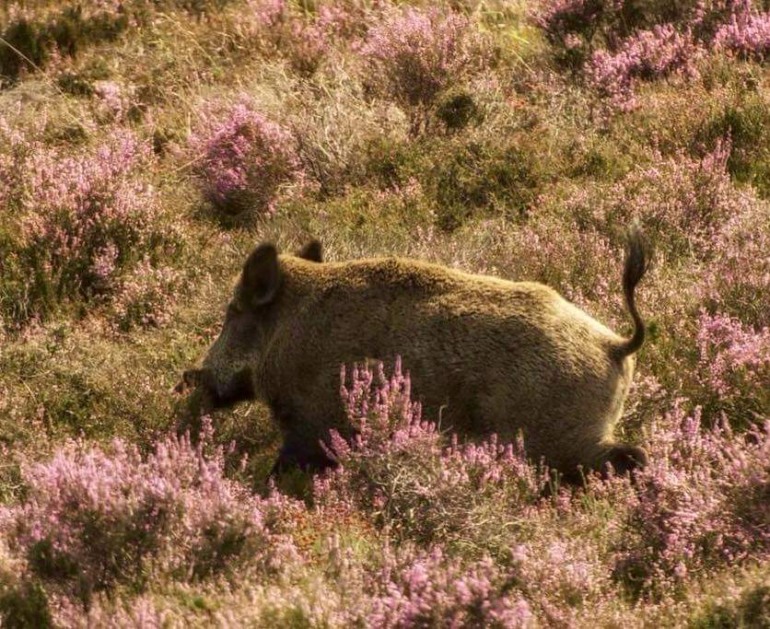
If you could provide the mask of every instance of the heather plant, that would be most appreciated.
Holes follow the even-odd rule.
[[[249,0],[248,5],[249,12],[245,27],[246,38],[256,42],[258,48],[265,56],[279,56],[287,59],[292,69],[301,75],[309,77],[313,75],[329,51],[329,38],[336,23],[335,19],[321,20],[296,10],[291,3],[284,0]],[[324,13],[331,19],[331,14]]]
[[[690,33],[680,33],[669,24],[655,26],[652,30],[641,31],[626,39],[616,53],[598,49],[592,56],[586,70],[588,80],[600,96],[609,99],[611,104],[621,110],[628,110],[637,106],[634,97],[634,84],[637,79],[649,80],[678,73],[694,79],[697,75],[695,63],[698,57],[698,49]]]
[[[605,232],[610,223],[626,223],[636,217],[640,217],[656,248],[671,254],[673,261],[682,262],[695,259],[708,260],[717,252],[715,238],[724,222],[731,217],[740,216],[752,209],[756,202],[751,192],[738,189],[732,185],[727,168],[731,147],[730,139],[719,139],[702,157],[692,157],[681,151],[670,158],[652,151],[651,163],[638,166],[616,183],[591,190],[579,186],[564,203],[566,212]]]
[[[734,318],[738,318],[745,324],[759,331],[770,326],[770,290],[770,259],[766,256],[770,242],[770,206],[749,197],[744,211],[736,211],[729,215],[714,235],[712,247],[714,254],[709,264],[703,268],[699,286],[700,295],[704,305],[711,314],[720,311]]]
[[[763,59],[766,52],[768,27],[765,13],[757,11],[747,0],[722,0],[715,2],[688,1],[684,3],[587,0],[556,0],[546,3],[535,19],[553,46],[557,59],[577,70],[583,70],[589,84],[613,108],[626,112],[637,107],[636,86],[638,82],[677,75],[689,79],[697,78],[699,59],[713,51],[726,51],[748,58]]]
[[[130,95],[119,85],[113,81],[98,81],[93,86],[93,92],[97,98],[97,104],[96,109],[98,117],[104,122],[111,123],[122,121],[126,118],[130,110]]]
[[[276,494],[264,499],[251,495],[245,487],[224,477],[224,452],[220,447],[206,454],[210,433],[205,432],[197,446],[192,446],[189,437],[171,437],[157,443],[152,453],[143,457],[137,448],[117,438],[107,450],[75,441],[61,447],[48,462],[25,465],[22,473],[28,491],[23,502],[3,512],[3,532],[27,560],[33,573],[42,579],[59,582],[86,603],[94,592],[109,589],[122,582],[142,590],[149,579],[172,574],[177,580],[193,580],[235,569],[236,565],[267,572],[285,569],[296,557],[293,545],[280,530],[301,507]]]
[[[758,331],[744,324],[738,319],[720,314],[710,315],[703,312],[699,318],[697,342],[699,354],[698,373],[703,393],[711,397],[709,416],[715,416],[717,411],[727,411],[732,425],[737,427],[750,426],[761,413],[770,407],[770,396],[763,386],[770,376],[770,330],[766,327]]]
[[[274,212],[278,193],[282,187],[298,178],[300,171],[295,142],[291,134],[280,125],[267,119],[246,97],[229,107],[211,106],[206,110],[198,127],[189,138],[189,148],[195,159],[194,171],[203,195],[214,207],[223,224],[239,224],[251,222],[261,216],[268,216]]]
[[[384,576],[379,586],[385,591],[374,600],[367,621],[378,627],[438,626],[521,627],[533,626],[534,616],[527,600],[511,586],[510,578],[488,558],[466,567],[445,556],[438,547],[426,554],[406,557],[407,562],[397,556],[388,557],[383,568]]]
[[[534,614],[546,624],[562,626],[575,626],[585,623],[590,614],[597,614],[607,608],[607,592],[613,589],[612,576],[606,565],[611,554],[604,550],[604,540],[585,539],[580,543],[559,534],[560,527],[542,513],[536,523],[548,531],[547,535],[537,535],[527,543],[518,543],[511,551],[511,570],[508,579],[518,585]],[[542,509],[552,517],[559,517],[568,526],[576,524],[602,526],[601,520],[588,510],[572,507],[563,497],[558,508]],[[623,486],[613,488],[617,491],[614,499],[603,504],[601,499],[596,501],[604,508],[621,502],[626,496]]]
[[[176,295],[182,287],[182,278],[179,272],[170,267],[155,268],[146,257],[136,267],[129,277],[123,281],[121,289],[115,297],[111,306],[113,319],[118,329],[125,332],[135,327],[163,326],[168,324],[171,320]]]
[[[380,23],[370,29],[359,52],[367,66],[366,82],[373,91],[393,100],[410,114],[413,134],[419,132],[425,124],[426,109],[432,106],[441,92],[464,76],[485,65],[488,61],[483,40],[472,28],[469,20],[463,16],[434,9],[423,10],[410,8],[403,10],[393,10],[386,14]]]
[[[687,0],[675,3],[659,0],[546,0],[536,14],[536,21],[544,30],[549,40],[554,43],[564,45],[570,37],[583,39],[587,45],[599,46],[603,44],[613,50],[627,37],[635,32],[652,28],[657,25],[676,23],[691,27],[698,39],[710,39],[721,24],[729,20],[731,16],[748,12],[751,3],[744,0],[719,0],[707,2],[700,0]]]
[[[497,539],[517,526],[516,521],[505,517],[505,523],[497,518],[506,505],[516,505],[522,518],[526,518],[526,505],[534,504],[548,480],[547,470],[539,472],[527,463],[521,445],[500,445],[493,436],[487,443],[459,445],[456,439],[448,449],[436,424],[421,420],[419,405],[411,401],[409,376],[403,373],[397,359],[392,376],[386,377],[381,363],[374,369],[355,366],[348,386],[343,372],[342,398],[346,403],[348,418],[358,431],[352,443],[348,443],[336,433],[332,434],[329,453],[340,465],[339,469],[316,483],[315,496],[320,504],[338,508],[343,505],[368,513],[375,523],[395,533],[424,543],[461,541],[468,546],[494,547]]]
[[[745,436],[734,435],[726,422],[705,430],[701,425],[701,413],[699,407],[688,413],[686,401],[680,400],[651,433],[649,448],[652,463],[639,478],[639,500],[629,518],[630,531],[639,534],[637,543],[627,541],[618,563],[619,574],[646,590],[661,592],[672,586],[679,586],[691,574],[720,562],[736,562],[752,557],[764,557],[770,548],[767,502],[759,497],[766,494],[768,486],[768,450],[770,438],[767,425],[755,429]]]
[[[535,21],[543,30],[549,42],[553,45],[557,60],[577,70],[601,46],[613,51],[624,43],[624,39],[637,32],[652,29],[657,26],[677,22],[684,23],[702,21],[708,12],[702,3],[692,1],[673,3],[656,0],[649,1],[623,0],[547,0],[535,13]]]
[[[598,0],[559,0],[551,2],[544,3],[540,12],[536,17],[536,21],[543,29],[549,41],[553,44],[558,45],[562,61],[576,65],[583,62],[585,53],[584,47],[590,46],[597,31],[606,19],[605,15],[608,9],[608,3]]]
[[[571,217],[560,220],[550,216],[536,216],[514,233],[509,246],[515,252],[517,273],[514,277],[523,277],[548,284],[562,292],[566,297],[590,311],[603,306],[606,312],[613,305],[615,313],[623,311],[615,282],[617,278],[618,261],[622,258],[620,234],[612,234],[612,238],[598,230],[584,229],[579,218]]]
[[[284,59],[295,73],[307,78],[314,76],[327,59],[339,61],[338,50],[350,44],[354,47],[367,30],[367,20],[377,15],[378,3],[335,2],[294,3],[284,0],[248,0],[246,11],[239,16],[240,35],[247,44],[253,44],[264,57]]]
[[[715,138],[729,136],[733,144],[727,164],[728,170],[735,181],[742,183],[750,183],[761,197],[767,198],[770,187],[770,154],[767,148],[770,128],[767,103],[763,94],[749,88],[735,90],[735,95],[716,111],[705,126],[696,135],[697,141],[702,144],[710,145]]]
[[[173,230],[165,229],[155,190],[137,176],[153,162],[148,146],[129,133],[115,135],[112,141],[78,156],[68,156],[60,149],[51,149],[19,139],[11,158],[0,164],[0,177],[8,183],[3,200],[13,235],[8,245],[11,268],[19,275],[6,277],[7,303],[13,317],[21,323],[34,316],[43,317],[64,302],[105,300],[116,292],[121,275],[134,266],[138,258],[154,254],[162,248],[172,252],[176,247]]]
[[[751,58],[763,61],[770,50],[770,14],[763,12],[758,12],[747,8],[740,12],[733,13],[729,22],[720,27],[714,38],[714,48],[725,50],[745,58]]]

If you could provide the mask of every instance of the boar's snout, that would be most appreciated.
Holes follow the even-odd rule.
[[[205,406],[210,409],[214,409],[232,405],[238,402],[254,398],[251,374],[249,368],[244,368],[237,372],[228,382],[222,383],[218,382],[212,370],[206,368],[185,370],[181,380],[173,390],[178,393],[183,393],[191,389],[197,389],[205,402]]]

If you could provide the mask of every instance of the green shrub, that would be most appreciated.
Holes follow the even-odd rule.
[[[712,144],[715,138],[730,137],[732,141],[732,150],[727,163],[728,171],[737,182],[752,184],[764,198],[770,196],[770,105],[758,92],[749,92],[738,96],[734,101],[727,104],[717,112],[697,138],[705,144]]]
[[[537,194],[540,184],[537,165],[531,155],[520,148],[514,140],[500,146],[491,145],[486,142],[461,141],[439,148],[433,162],[435,165],[430,173],[432,188],[436,200],[438,225],[443,229],[450,231],[458,227],[471,217],[482,215],[507,215],[515,220],[524,218]]]
[[[478,107],[472,95],[461,89],[460,91],[451,91],[440,98],[436,108],[436,116],[445,126],[449,131],[456,131],[465,128],[472,121],[480,115]]]
[[[82,48],[99,42],[115,40],[129,25],[128,15],[122,11],[111,12],[107,10],[85,15],[80,5],[73,7],[67,7],[47,21],[40,21],[24,16],[10,23],[0,35],[9,45],[0,46],[0,76],[10,80],[16,80],[23,71],[30,71],[44,67],[56,48],[61,55],[75,57]]]
[[[54,626],[52,620],[45,591],[39,584],[31,582],[24,582],[18,586],[0,590],[0,620],[2,620],[2,626],[11,629],[27,629],[31,627],[42,629]]]

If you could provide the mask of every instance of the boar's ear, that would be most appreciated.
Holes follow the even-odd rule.
[[[266,243],[257,247],[249,256],[244,267],[241,281],[240,296],[245,302],[253,306],[260,306],[268,304],[274,299],[281,282],[281,270],[279,264],[277,251],[274,245]]]
[[[296,256],[303,259],[318,263],[322,262],[322,244],[316,239],[312,239],[297,252]]]

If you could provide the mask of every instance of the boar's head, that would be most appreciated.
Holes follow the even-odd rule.
[[[223,325],[219,335],[210,348],[200,368],[185,371],[175,390],[181,392],[188,388],[198,388],[202,396],[201,406],[204,411],[229,406],[241,401],[254,399],[259,393],[256,388],[260,379],[260,367],[273,325],[274,312],[272,306],[279,296],[283,279],[278,253],[274,245],[267,243],[258,246],[248,257],[231,301],[228,305]],[[319,242],[314,240],[307,244],[297,255],[308,260],[321,262],[321,247]]]

